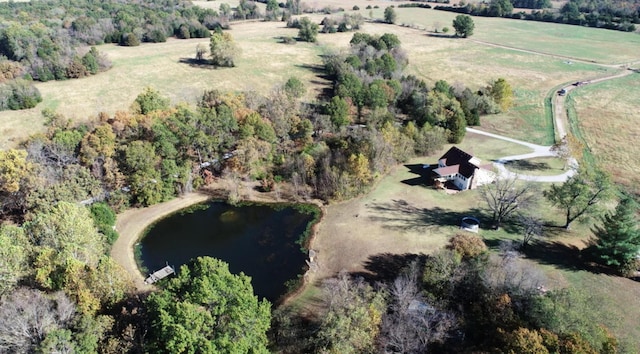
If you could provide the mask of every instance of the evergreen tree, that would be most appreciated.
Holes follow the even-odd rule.
[[[300,24],[298,36],[302,41],[311,42],[316,42],[319,28],[318,24],[314,23],[307,17],[303,17],[298,24]]]
[[[602,226],[598,226],[593,230],[596,237],[592,246],[593,252],[597,259],[607,265],[613,266],[619,270],[623,270],[633,263],[637,256],[640,249],[640,229],[638,229],[638,221],[636,217],[638,206],[631,198],[626,197],[617,206],[614,213],[607,215],[602,218]]]

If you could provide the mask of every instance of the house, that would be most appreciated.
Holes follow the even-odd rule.
[[[451,148],[439,159],[437,168],[433,170],[435,180],[443,183],[450,180],[455,186],[461,190],[473,189],[481,185],[490,183],[494,181],[496,177],[495,173],[491,171],[492,165],[488,164],[482,165],[480,159],[476,158],[469,154],[454,146]]]

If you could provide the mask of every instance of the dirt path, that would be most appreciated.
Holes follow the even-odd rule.
[[[143,231],[152,223],[157,220],[176,211],[211,198],[207,195],[198,193],[191,193],[170,201],[144,208],[130,209],[122,213],[117,216],[116,227],[120,236],[113,246],[111,252],[111,257],[127,271],[133,277],[136,288],[140,291],[150,290],[152,287],[144,283],[144,277],[137,267],[134,254],[134,247]]]
[[[571,91],[580,87],[572,84],[567,84],[563,88],[567,93],[563,96],[555,94],[553,102],[554,125],[556,132],[556,139],[563,139],[567,134],[567,130],[564,128],[569,126],[569,122],[565,105],[567,94]],[[595,83],[620,78],[631,74],[635,72],[631,70],[625,70],[620,73],[613,75],[599,78],[587,81],[590,83]],[[585,82],[584,80],[579,82]]]
[[[631,65],[636,64],[640,61],[633,61],[625,63],[614,63],[612,64],[602,63],[592,60],[587,60],[579,58],[568,56],[559,55],[555,54],[532,50],[510,46],[493,43],[474,39],[467,39],[475,43],[476,43],[493,47],[511,50],[526,53],[539,55],[546,56],[553,58],[564,59],[569,60],[573,62],[577,62],[589,64],[594,64],[600,66],[611,68],[619,68]]]

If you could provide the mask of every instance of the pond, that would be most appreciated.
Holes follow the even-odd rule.
[[[313,213],[304,213],[291,206],[254,204],[234,206],[221,202],[208,202],[184,210],[160,220],[151,226],[140,242],[140,260],[143,267],[152,272],[169,264],[177,269],[182,265],[188,263],[190,259],[200,256],[210,256],[226,261],[232,274],[243,272],[252,278],[251,282],[255,293],[259,298],[265,298],[273,303],[288,291],[285,282],[296,278],[304,272],[306,255],[296,242],[305,231],[309,223],[313,222],[314,217]]]

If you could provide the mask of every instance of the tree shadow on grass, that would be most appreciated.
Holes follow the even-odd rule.
[[[391,202],[385,203],[375,203],[367,204],[367,207],[373,211],[375,216],[369,217],[373,221],[382,223],[382,227],[387,229],[405,231],[409,230],[426,231],[430,229],[446,226],[450,226],[459,227],[463,217],[468,216],[473,216],[481,222],[481,228],[484,225],[490,225],[489,220],[486,216],[483,211],[478,208],[474,208],[464,211],[455,211],[439,207],[427,208],[419,208],[414,206],[403,200],[392,200]]]
[[[180,58],[178,63],[186,64],[192,67],[203,69],[210,69],[208,70],[218,69],[219,67],[212,64],[210,60],[206,59],[200,59],[200,60],[193,58]]]
[[[581,270],[585,268],[581,257],[581,253],[578,247],[561,242],[555,241],[539,241],[529,245],[525,248],[521,250],[527,258],[534,260],[542,264],[554,265],[567,270]]]
[[[614,276],[620,276],[613,268],[600,265],[592,261],[581,249],[576,246],[557,241],[548,241],[542,240],[531,244],[520,251],[529,259],[536,261],[542,264],[552,265],[561,269],[572,271],[587,271],[596,274],[604,274]]]
[[[364,265],[366,271],[351,273],[352,276],[357,277],[362,277],[363,279],[371,284],[382,283],[389,283],[396,279],[404,269],[408,268],[411,263],[418,260],[419,265],[423,265],[427,259],[427,255],[423,254],[417,254],[407,253],[403,254],[381,253],[369,257]]]
[[[535,162],[531,161],[524,159],[526,160],[519,160],[509,161],[504,165],[509,168],[521,171],[534,171],[547,170],[552,169],[550,165],[546,162]]]
[[[332,77],[328,75],[323,65],[298,64],[297,67],[311,71],[318,79],[310,81],[315,85],[318,85],[322,87],[320,94],[321,98],[329,99],[333,94],[333,89],[331,84],[332,80]]]
[[[451,39],[456,38],[455,33],[453,34],[438,33],[430,32],[432,33],[427,33],[428,38],[429,37],[438,38],[446,38]]]

